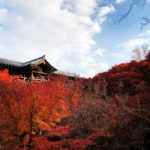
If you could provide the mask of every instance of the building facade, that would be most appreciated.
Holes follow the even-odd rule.
[[[48,80],[48,76],[54,72],[58,70],[52,66],[45,58],[45,55],[42,55],[44,56],[32,60],[24,63],[10,60],[2,58],[0,58],[0,70],[8,69],[10,75],[17,75],[21,76],[22,79],[27,80]]]

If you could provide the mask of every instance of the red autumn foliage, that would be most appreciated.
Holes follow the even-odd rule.
[[[150,53],[148,53],[146,57],[146,61],[150,62]]]
[[[43,82],[26,82],[19,79],[21,77],[13,77],[9,75],[7,70],[1,71],[0,74],[0,146],[4,149],[25,149],[46,150],[50,149],[59,150],[86,150],[114,150],[141,149],[148,150],[150,145],[150,92],[150,67],[149,54],[145,60],[139,62],[133,61],[115,66],[107,72],[95,76],[95,78],[71,80],[64,76],[50,76],[49,81]]]
[[[105,73],[96,75],[93,79],[93,85],[95,90],[99,89],[103,90],[104,87],[102,82],[105,82],[105,89],[107,92],[107,94],[112,95],[122,92],[127,94],[131,94],[131,95],[136,93],[140,91],[137,90],[137,85],[139,85],[142,83],[143,83],[149,86],[150,84],[150,80],[149,76],[150,70],[150,62],[146,60],[144,60],[139,62],[133,61],[129,63],[126,63],[115,66],[107,72]]]
[[[0,73],[0,86],[1,90],[0,95],[0,138],[2,138],[3,143],[15,143],[12,141],[16,141],[18,145],[27,145],[28,147],[32,146],[32,142],[34,137],[46,132],[50,131],[52,127],[64,117],[70,115],[70,103],[72,106],[76,104],[70,101],[78,98],[78,94],[75,93],[75,89],[72,89],[72,85],[64,77],[60,78],[52,78],[47,82],[34,82],[30,83],[24,82],[20,80],[16,80],[17,78],[9,76],[8,72],[5,70]],[[9,144],[7,144],[7,145],[9,149]],[[74,90],[74,93],[71,91]]]

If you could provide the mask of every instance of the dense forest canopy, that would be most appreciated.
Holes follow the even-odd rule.
[[[12,76],[7,69],[0,70],[0,150],[80,150],[149,150],[150,146],[150,49],[146,44],[141,47],[135,47],[133,50],[132,60],[125,63],[115,65],[105,72],[99,73],[91,78],[70,78],[65,74],[56,76],[48,75],[48,80],[40,82],[35,81],[29,82],[21,80],[22,76]],[[92,39],[94,34],[101,32],[101,28],[104,22],[116,11],[115,7],[121,7],[120,2],[128,2],[122,14],[114,13],[118,15],[112,22],[115,25],[124,21],[130,16],[135,9],[142,11],[148,4],[149,0],[133,0],[129,1],[121,0],[94,0],[88,9],[84,2],[85,10],[83,11],[75,0],[68,3],[69,0],[58,0],[56,4],[53,0],[54,9],[45,9],[48,3],[32,3],[28,2],[28,5],[22,1],[15,1],[17,5],[10,6],[7,2],[15,2],[7,0],[6,4],[4,0],[0,0],[0,2],[4,7],[0,12],[0,37],[7,33],[10,37],[10,44],[2,40],[4,46],[0,44],[0,49],[6,46],[16,46],[11,43],[25,42],[26,45],[32,46],[33,42],[36,46],[35,49],[47,45],[48,48],[54,48],[53,54],[59,56],[59,61],[63,60],[66,66],[66,58],[75,60],[75,64],[68,63],[73,68],[80,64],[79,70],[85,71],[91,73],[97,65],[96,61],[100,62],[97,67],[103,66],[108,69],[107,65],[98,60],[103,56],[104,49],[99,49],[99,58],[94,60],[96,51],[91,51],[96,41]],[[141,29],[149,25],[150,19],[148,15],[142,16],[140,24]],[[4,29],[1,25],[2,21],[8,22]],[[140,40],[144,41],[142,36],[138,34],[136,40]],[[34,33],[36,37],[34,42],[30,38]],[[101,14],[97,14],[100,8],[103,8]],[[25,22],[29,26],[20,26]],[[112,35],[113,43],[116,35]],[[70,52],[65,49],[74,49]],[[75,9],[73,5],[80,7]],[[20,39],[20,33],[24,35]],[[150,39],[146,38],[144,39],[149,42]],[[62,47],[62,51],[56,51]],[[5,28],[10,27],[8,32]],[[6,6],[11,8],[6,10]],[[31,56],[35,52],[29,53]],[[129,41],[132,45],[133,40]],[[127,24],[130,26],[130,20]],[[64,60],[61,57],[66,56]],[[56,19],[55,15],[60,18]],[[59,29],[64,26],[63,30]],[[17,25],[13,22],[17,21]],[[34,28],[34,32],[30,33]],[[150,34],[150,30],[146,35]],[[39,47],[38,43],[42,43]],[[50,43],[49,39],[53,40]],[[80,36],[82,37],[78,42]],[[22,16],[17,15],[20,13]],[[50,30],[49,26],[53,29]]]
[[[45,82],[26,82],[18,78],[20,77],[13,77],[9,75],[7,70],[1,71],[0,76],[0,144],[2,148],[7,149],[78,149],[103,149],[117,150],[122,149],[124,150],[129,149],[143,149],[148,150],[150,145],[150,113],[149,109],[150,105],[150,76],[149,78],[150,70],[150,64],[149,53],[144,60],[136,61],[132,61],[128,63],[120,64],[113,67],[107,72],[98,74],[93,78],[86,79],[82,78],[73,81],[64,76],[60,77],[49,77],[49,81]]]

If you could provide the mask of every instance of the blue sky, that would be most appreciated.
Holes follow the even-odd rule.
[[[131,60],[132,50],[137,47],[139,47],[144,44],[149,44],[149,26],[144,27],[142,30],[140,29],[143,15],[144,16],[149,16],[150,12],[150,3],[149,5],[148,1],[143,9],[139,8],[135,8],[123,21],[117,24],[112,25],[112,22],[116,20],[118,16],[124,14],[128,9],[131,1],[124,1],[126,2],[119,4],[121,5],[116,5],[116,11],[113,15],[109,16],[111,20],[106,21],[102,27],[103,29],[101,33],[95,35],[95,39],[97,44],[97,47],[101,47],[107,50],[103,58],[100,58],[109,64],[109,66],[123,62],[129,61]]]
[[[118,19],[120,15],[124,14],[128,10],[131,0],[114,0],[114,4],[108,3],[102,6],[102,0],[30,0],[0,0],[0,57],[3,57],[24,62],[46,54],[46,57],[52,65],[60,70],[79,74],[86,77],[91,77],[100,72],[106,71],[114,65],[123,62],[130,61],[133,49],[144,44],[150,44],[150,26],[145,26],[142,30],[140,29],[143,16],[149,16],[150,12],[150,1],[147,0],[146,4],[143,9],[137,7],[129,14],[130,15],[118,24],[113,24],[114,21]]]

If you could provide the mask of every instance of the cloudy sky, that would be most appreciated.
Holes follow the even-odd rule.
[[[48,61],[55,67],[60,70],[79,74],[86,77],[91,77],[100,72],[106,71],[112,66],[119,63],[131,60],[131,51],[136,47],[141,45],[150,43],[150,26],[146,26],[141,31],[140,26],[142,16],[148,16],[150,13],[150,0],[148,0],[144,8],[136,7],[125,20],[118,24],[113,24],[119,17],[127,11],[131,1],[129,0],[114,0],[113,4],[107,3],[102,3],[102,0],[0,0],[0,57],[7,58],[24,62],[41,56],[45,54]]]

